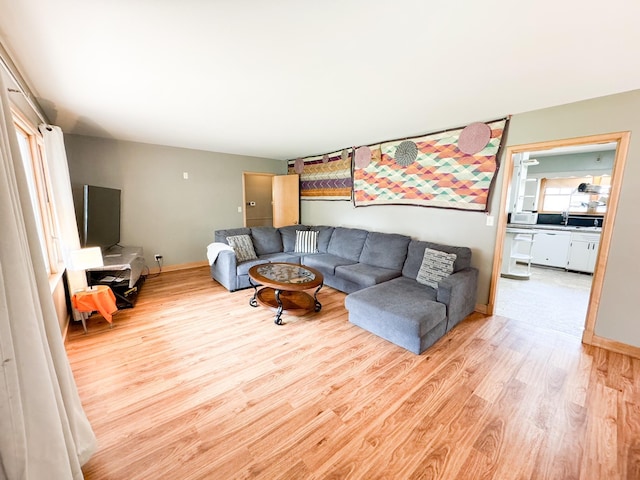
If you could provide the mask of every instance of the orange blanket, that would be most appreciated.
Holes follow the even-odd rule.
[[[81,312],[87,312],[98,311],[110,324],[112,321],[112,314],[117,311],[115,296],[109,286],[103,285],[99,285],[85,291],[79,292],[73,295],[72,302],[74,308]]]

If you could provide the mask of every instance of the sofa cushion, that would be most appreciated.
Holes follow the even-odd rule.
[[[349,294],[345,299],[345,307],[350,311],[356,309],[359,317],[369,318],[381,326],[383,330],[395,331],[408,335],[421,337],[434,328],[437,324],[446,320],[446,309],[445,305],[436,301],[436,290],[418,283],[414,280],[402,276],[383,283]]]
[[[296,241],[294,249],[294,253],[317,253],[317,243],[318,231],[314,230],[300,230],[296,232]]]
[[[340,227],[336,227],[333,232],[327,249],[327,253],[350,260],[354,263],[358,262],[365,242],[368,234],[366,230],[348,228]]]
[[[450,275],[453,271],[453,266],[456,259],[456,254],[442,252],[442,251],[429,248],[425,248],[425,250],[422,263],[416,278],[419,283],[438,289],[438,283]]]
[[[327,226],[310,226],[309,229],[318,231],[318,245],[317,245],[319,253],[328,253],[328,247],[335,227]]]
[[[369,232],[363,247],[359,260],[362,263],[393,270],[401,271],[406,258],[410,237],[404,235],[375,232]]]
[[[296,235],[296,231],[301,231],[308,230],[310,227],[303,225],[291,225],[287,226],[278,228],[282,238],[283,250],[285,252],[293,252],[295,247]]]
[[[257,258],[259,259],[249,260],[238,264],[236,268],[238,276],[243,275],[247,275],[249,270],[252,266],[266,263],[270,262],[266,259]]]
[[[257,258],[250,235],[236,235],[227,237],[227,242],[233,249],[235,253],[237,262],[239,263],[244,262],[248,260],[252,260]]]
[[[362,288],[374,285],[397,277],[401,275],[400,269],[395,270],[374,266],[363,263],[356,263],[358,264],[346,265],[340,265],[335,268],[335,276],[342,278],[361,286]]]
[[[259,227],[251,227],[251,235],[255,251],[258,256],[266,254],[281,252],[283,251],[282,237],[278,229],[271,227],[266,227],[263,226]]]
[[[416,279],[421,266],[424,255],[425,248],[429,248],[442,251],[448,253],[452,253],[456,254],[456,258],[453,269],[454,273],[460,270],[467,268],[471,266],[471,250],[467,247],[459,247],[443,245],[430,242],[411,240],[408,247],[407,257],[402,270],[402,275],[411,279]]]
[[[261,260],[265,260],[271,263],[278,262],[283,262],[297,264],[301,264],[301,256],[297,254],[290,252],[277,252],[279,253],[274,253],[262,255],[258,258]]]
[[[357,263],[350,260],[330,254],[327,253],[323,254],[305,255],[303,258],[303,264],[311,267],[319,271],[324,275],[334,275],[336,267],[342,265],[347,265]]]
[[[251,229],[242,227],[240,228],[217,230],[214,232],[214,236],[215,242],[219,242],[223,243],[228,244],[227,237],[231,236],[244,235],[248,235],[251,233]]]

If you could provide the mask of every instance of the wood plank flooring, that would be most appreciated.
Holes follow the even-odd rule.
[[[90,317],[86,336],[75,322],[68,333],[67,350],[83,404],[99,440],[99,450],[83,468],[87,479],[458,479],[640,479],[640,360],[581,344],[577,338],[496,316],[472,315],[426,352],[418,357],[349,323],[342,293],[326,287],[319,293],[323,311],[302,317],[283,316],[285,325],[275,326],[272,312],[248,306],[252,290],[230,293],[210,278],[207,267],[166,273],[146,280],[135,308],[117,312],[112,330],[98,314]]]

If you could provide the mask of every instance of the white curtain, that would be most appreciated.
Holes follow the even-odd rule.
[[[58,126],[41,125],[39,129],[43,137],[45,150],[51,183],[51,193],[56,210],[56,215],[58,239],[62,254],[64,263],[67,268],[67,280],[69,289],[71,293],[87,288],[86,271],[73,271],[68,269],[72,264],[70,256],[72,251],[80,249],[80,244],[67,159],[62,130]],[[75,320],[81,320],[81,313],[72,308],[72,315]]]
[[[81,467],[96,449],[96,439],[82,407],[63,344],[37,234],[36,226],[9,106],[6,89],[0,75],[0,223],[1,227],[0,239],[0,479],[83,479]]]

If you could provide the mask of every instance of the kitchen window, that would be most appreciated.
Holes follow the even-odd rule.
[[[604,213],[606,210],[606,200],[598,196],[588,193],[578,191],[578,186],[583,183],[610,186],[610,177],[606,176],[598,177],[586,176],[588,177],[557,178],[553,179],[542,179],[541,184],[541,211],[548,212],[589,213],[589,205],[596,201],[595,213]]]

